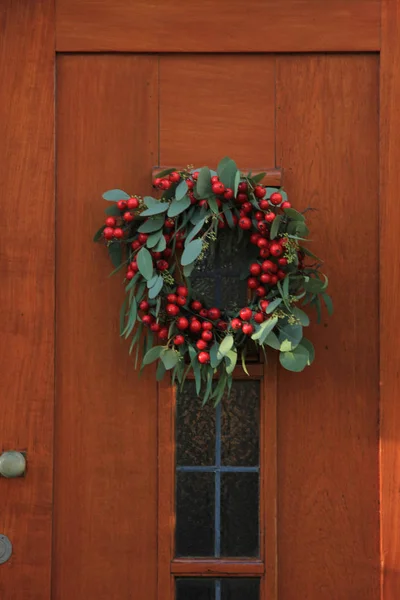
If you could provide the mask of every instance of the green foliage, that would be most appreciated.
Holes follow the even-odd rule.
[[[106,192],[102,195],[103,199],[107,200],[108,201],[116,202],[120,200],[126,200],[130,198],[129,194],[128,194],[122,190],[118,189],[113,189]]]

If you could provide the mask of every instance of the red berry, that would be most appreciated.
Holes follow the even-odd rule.
[[[196,311],[200,311],[202,307],[202,305],[200,301],[199,301],[196,300],[191,303],[191,308]]]
[[[247,194],[243,193],[239,193],[236,198],[238,202],[242,204],[246,202],[248,198],[247,199]]]
[[[240,182],[238,186],[238,191],[241,192],[246,192],[248,188],[248,186],[247,182]]]
[[[188,288],[185,286],[178,286],[176,292],[178,296],[188,296]]]
[[[208,312],[208,315],[211,320],[215,320],[219,319],[221,315],[221,311],[217,308],[210,308]]]
[[[164,226],[169,229],[174,227],[175,223],[173,219],[171,218],[167,218],[164,223]]]
[[[160,181],[161,183],[161,178],[158,177],[154,179],[153,183],[154,187],[159,187]]]
[[[167,248],[163,251],[162,255],[163,253],[164,258],[169,259],[172,254],[172,250],[171,248]]]
[[[240,314],[241,319],[244,321],[248,321],[251,319],[252,315],[252,310],[248,307],[241,309],[239,314]]]
[[[221,182],[216,182],[212,184],[212,190],[214,194],[223,194],[225,191],[225,187],[223,183]]]
[[[159,185],[160,188],[164,190],[168,190],[171,186],[171,181],[170,181],[167,179],[162,179]]]
[[[180,311],[179,307],[177,305],[173,304],[167,304],[166,309],[167,314],[170,316],[176,316]]]
[[[263,322],[265,318],[262,312],[258,312],[254,314],[254,319],[256,323],[261,324]]]
[[[213,329],[213,325],[212,323],[208,321],[204,321],[203,323],[202,321],[202,328],[203,330],[207,330],[209,331]]]
[[[267,300],[263,300],[260,302],[260,306],[263,311],[266,312],[267,309],[269,305],[269,301]]]
[[[126,278],[129,280],[131,280],[134,276],[135,275],[133,271],[132,270],[128,270],[126,274]]]
[[[272,194],[270,198],[270,202],[275,205],[280,205],[282,201],[282,195],[278,192],[276,192]]]
[[[158,260],[156,264],[157,265],[157,269],[161,271],[166,271],[164,270],[168,269],[168,262],[164,260],[160,259],[162,260]]]
[[[236,318],[233,318],[231,322],[231,328],[235,330],[241,329],[242,325],[242,321],[240,319]]]
[[[270,272],[275,273],[273,274],[277,273],[278,269],[278,266],[274,263],[272,263],[272,265],[270,269]]]
[[[193,173],[192,176],[193,179],[196,180],[198,179],[199,172],[197,171]]]
[[[268,210],[269,206],[269,204],[268,200],[265,199],[260,201],[259,205],[262,210]]]
[[[136,240],[131,243],[131,245],[132,249],[136,250],[137,249],[141,246],[141,242],[140,244],[139,240]]]
[[[262,273],[262,275],[260,277],[261,282],[265,284],[269,284],[271,281],[271,275],[270,275],[266,273]]]
[[[252,204],[249,202],[244,202],[241,208],[245,213],[250,213],[252,210]]]
[[[144,315],[142,318],[142,322],[146,325],[150,325],[152,323],[153,319],[154,318],[150,315]]]
[[[260,238],[261,237],[259,233],[252,233],[250,237],[250,242],[253,244],[257,245],[257,243]]]
[[[255,216],[256,220],[258,221],[262,221],[264,218],[264,213],[260,211],[257,211],[254,216]]]
[[[257,242],[257,246],[260,248],[267,248],[268,246],[268,241],[264,238],[260,238]]]
[[[244,323],[242,326],[242,330],[244,334],[249,335],[250,335],[253,333],[254,329],[252,324],[248,323]]]
[[[265,219],[268,223],[272,223],[275,219],[276,217],[275,213],[271,212],[269,212],[265,215]]]
[[[117,206],[120,211],[125,210],[127,206],[127,204],[125,200],[120,200],[117,202]]]
[[[234,214],[232,217],[232,219],[235,227],[238,223],[238,217]]]
[[[167,297],[167,302],[172,304],[176,304],[177,302],[177,295],[175,294],[168,294]]]
[[[252,224],[251,220],[247,217],[241,217],[239,221],[239,227],[244,230],[248,230],[251,229],[252,225]]]
[[[177,319],[177,325],[178,329],[182,330],[186,330],[189,326],[189,322],[187,318],[185,317],[181,317]]]
[[[165,240],[166,244],[168,244],[171,240],[171,235],[169,234],[164,234],[164,236],[163,236]]]
[[[215,175],[211,177],[211,183],[214,183],[219,182],[219,177],[216,175]]]
[[[261,268],[260,264],[256,263],[252,263],[250,266],[250,273],[254,276],[258,276],[261,272]]]
[[[280,270],[278,270],[277,275],[279,280],[283,280],[286,276],[286,273],[284,271]]]
[[[194,186],[194,184],[192,180],[188,179],[187,178],[186,182],[189,190],[192,190]]]
[[[113,217],[109,217],[105,219],[105,224],[108,228],[112,228],[115,227],[116,223],[116,219]]]
[[[201,335],[202,339],[207,342],[211,341],[213,339],[213,335],[211,331],[209,330],[204,330]]]
[[[103,231],[103,236],[108,240],[113,238],[114,236],[114,229],[110,227],[106,227]]]
[[[145,244],[148,238],[148,234],[144,233],[139,233],[138,238],[138,242],[139,240],[140,244]]]
[[[206,208],[208,207],[208,203],[206,199],[203,199],[199,201],[199,205],[200,207],[204,207]]]
[[[208,310],[204,308],[203,307],[200,311],[200,315],[204,318],[207,318],[208,316]]]
[[[263,234],[267,231],[267,226],[266,222],[262,221],[258,221],[257,226],[258,231]]]
[[[130,264],[130,268],[134,273],[138,272],[139,268],[138,270],[138,265],[136,260],[133,260]]]
[[[161,258],[162,254],[161,252],[151,251],[151,254],[154,259],[157,260]]]
[[[223,216],[221,221],[221,216],[218,221],[218,227],[219,229],[223,229],[225,228],[227,224],[223,218]]]
[[[276,285],[278,281],[278,277],[276,275],[272,275],[274,276],[271,276],[271,285]]]
[[[116,228],[114,231],[114,237],[118,239],[120,239],[122,238],[124,234],[122,229],[120,228]]]
[[[158,336],[160,340],[164,340],[168,339],[168,329],[164,327],[163,329],[162,327],[158,333]]]
[[[185,340],[183,335],[177,334],[173,339],[173,343],[176,345],[181,345],[183,344]]]
[[[261,199],[265,196],[265,189],[263,186],[257,185],[254,190],[254,195],[255,193],[256,198]]]
[[[133,221],[134,219],[134,215],[133,215],[129,212],[125,212],[123,216],[124,221],[129,222]]]
[[[192,332],[197,333],[201,331],[202,329],[201,323],[200,321],[196,319],[192,319],[192,320],[189,327]]]
[[[198,361],[202,364],[208,363],[210,359],[210,356],[208,352],[205,352],[203,351],[198,354]]]
[[[280,244],[276,243],[272,243],[269,249],[272,256],[278,257],[282,255],[283,251],[282,247]]]
[[[204,350],[206,349],[208,345],[207,342],[202,339],[201,339],[197,341],[196,346],[199,350]]]
[[[140,310],[144,311],[148,311],[149,309],[149,303],[146,301],[144,300],[140,302],[139,306]]]
[[[220,320],[217,324],[217,328],[223,331],[227,330],[228,326],[228,324],[224,321]]]
[[[128,209],[134,209],[138,208],[139,204],[139,200],[136,197],[132,197],[127,201],[127,205]]]
[[[152,323],[150,327],[150,330],[154,332],[159,332],[161,327],[159,323]]]
[[[247,285],[249,289],[255,289],[257,288],[259,283],[257,279],[254,277],[249,277],[247,281]]]
[[[224,193],[224,199],[229,200],[230,200],[234,197],[233,190],[229,188],[228,187]]]
[[[291,203],[288,201],[284,201],[281,206],[282,209],[286,209],[291,208]]]
[[[288,262],[287,258],[283,257],[278,259],[278,264],[281,266],[285,266],[289,263]]]
[[[272,271],[273,267],[274,269],[274,264],[272,261],[268,260],[267,260],[262,263],[261,267],[264,272]]]
[[[184,306],[185,305],[187,301],[187,297],[183,296],[178,296],[177,300],[177,304],[180,306]]]
[[[264,287],[263,286],[259,286],[256,290],[256,294],[260,297],[264,297],[266,295],[266,291]]]
[[[268,248],[266,246],[265,248],[261,248],[259,253],[261,258],[266,258],[268,257],[270,253]]]
[[[180,181],[181,177],[179,173],[175,171],[170,174],[169,175],[169,180],[172,182],[176,183]]]

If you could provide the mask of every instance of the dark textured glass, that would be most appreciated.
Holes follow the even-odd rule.
[[[230,578],[226,579],[224,578],[220,580],[221,582],[221,600],[259,600],[260,590],[260,580],[256,578]]]
[[[221,463],[225,466],[259,466],[259,440],[260,436],[259,419],[259,409],[260,381],[235,381],[232,387],[229,398],[224,398],[222,402],[221,425]]]
[[[221,279],[221,302],[223,307],[229,310],[238,310],[247,304],[247,286],[246,281],[239,280],[239,277],[233,277],[223,276]]]
[[[191,283],[192,283],[193,295],[196,299],[200,300],[206,307],[210,307],[216,304],[216,292],[215,279],[210,277],[201,277],[197,276],[192,278]]]
[[[213,465],[215,460],[215,409],[210,401],[202,408],[202,400],[197,396],[194,382],[187,381],[184,385],[183,390],[178,392],[177,396],[176,423],[176,460],[177,466],[204,466]]]
[[[253,557],[259,555],[259,473],[221,473],[221,556],[230,557]]]
[[[204,578],[190,579],[178,578],[180,579],[176,579],[176,600],[215,600],[215,580],[213,579]]]
[[[176,556],[187,557],[214,556],[214,537],[215,491],[214,474],[206,472],[178,472],[176,476]]]

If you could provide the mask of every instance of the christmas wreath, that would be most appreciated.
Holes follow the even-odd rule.
[[[267,346],[278,351],[281,365],[288,370],[299,372],[312,363],[314,356],[313,344],[303,336],[303,328],[310,324],[309,317],[299,306],[314,305],[320,320],[322,300],[331,314],[332,302],[326,291],[329,280],[320,272],[321,262],[305,245],[309,232],[304,214],[293,209],[283,189],[265,187],[261,183],[266,173],[242,174],[232,159],[225,157],[219,164],[216,172],[208,168],[166,169],[153,182],[153,187],[162,192],[160,198],[131,195],[117,188],[103,194],[104,199],[114,203],[106,209],[107,218],[93,239],[105,243],[116,271],[125,269],[125,298],[120,313],[120,335],[125,338],[131,338],[130,351],[136,346],[136,368],[143,341],[142,367],[157,361],[156,379],[161,380],[167,371],[172,371],[173,381],[183,382],[189,371],[193,371],[197,392],[202,394],[205,402],[211,397],[217,403],[226,389],[230,389],[233,371],[239,358],[246,373],[246,352],[251,339],[263,352]],[[207,306],[193,289],[192,277],[211,250],[218,253],[222,233],[224,242],[232,244],[244,259],[248,293],[246,305],[239,307]]]

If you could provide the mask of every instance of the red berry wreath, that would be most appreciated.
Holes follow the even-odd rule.
[[[143,366],[157,361],[157,380],[161,379],[167,370],[172,370],[174,381],[183,382],[189,370],[193,370],[198,394],[202,393],[205,403],[211,396],[217,404],[226,388],[230,388],[233,372],[240,352],[243,367],[246,371],[245,356],[249,338],[264,350],[268,346],[279,351],[281,365],[290,371],[301,371],[314,360],[314,350],[310,341],[303,337],[303,327],[310,325],[309,317],[298,305],[314,304],[320,317],[322,298],[330,314],[333,305],[326,292],[328,280],[320,271],[321,263],[303,244],[309,233],[304,215],[293,209],[283,189],[265,187],[260,184],[264,175],[241,174],[233,160],[225,157],[219,164],[216,172],[207,168],[163,171],[154,181],[154,187],[162,191],[161,198],[131,196],[119,189],[107,191],[102,198],[115,203],[108,208],[105,224],[96,234],[95,241],[105,241],[116,271],[125,268],[126,296],[120,313],[121,337],[131,337],[130,353],[136,345],[136,366],[138,359],[139,341],[144,338]],[[191,274],[204,258],[211,245],[216,244],[223,229],[246,258],[248,297],[247,305],[234,310],[222,307],[207,307],[193,292]]]

